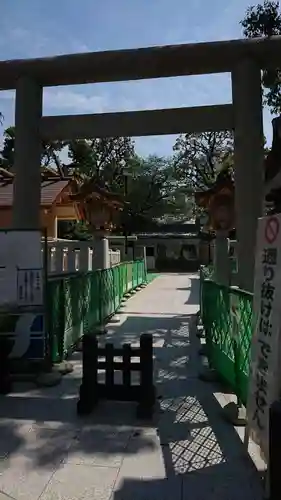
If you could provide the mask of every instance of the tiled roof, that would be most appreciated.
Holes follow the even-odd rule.
[[[41,205],[46,206],[51,206],[62,191],[69,183],[69,180],[44,180],[41,185]],[[9,207],[13,205],[13,183],[9,182],[2,181],[0,184],[0,207]]]

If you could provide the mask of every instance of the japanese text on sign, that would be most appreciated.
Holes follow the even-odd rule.
[[[17,286],[18,294],[18,304],[21,306],[38,305],[38,306],[43,304],[43,296],[42,273],[42,269],[19,269],[17,273],[17,278],[18,288]]]
[[[268,429],[269,407],[279,393],[278,375],[277,377],[279,357],[278,343],[280,326],[279,321],[280,287],[276,286],[281,275],[280,258],[281,233],[279,229],[280,225],[278,216],[260,219],[259,224],[256,260],[254,296],[254,331],[252,349],[252,356],[250,390],[248,408],[248,416],[249,424],[263,451],[267,456],[268,446]]]

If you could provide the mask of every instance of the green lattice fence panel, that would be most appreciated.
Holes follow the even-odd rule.
[[[126,263],[123,263],[118,266],[119,267],[120,291],[120,297],[122,298],[126,292],[127,290],[127,270]]]
[[[138,260],[137,263],[138,272],[137,273],[137,286],[141,285],[145,280],[143,275],[144,275],[143,271],[143,267],[144,263],[142,260]]]
[[[83,322],[83,333],[91,333],[96,325],[97,325],[101,322],[100,313],[100,299],[99,295],[100,285],[100,274],[99,270],[94,272],[90,272],[85,275],[84,293],[83,297],[84,305],[83,315],[84,313]]]
[[[138,261],[134,261],[132,267],[132,287],[133,289],[137,287],[138,285],[138,271],[139,273]]]
[[[83,334],[83,328],[84,312],[83,308],[84,304],[84,293],[85,275],[80,275],[69,278],[65,278],[63,281],[64,290],[65,310],[64,342],[64,353],[67,354],[78,340]]]
[[[49,348],[52,354],[52,362],[58,362],[65,358],[77,342],[85,333],[93,331],[94,327],[106,321],[118,308],[124,294],[138,284],[145,281],[146,275],[145,267],[143,262],[137,261],[133,277],[133,263],[123,263],[113,268],[85,273],[77,273],[67,276],[61,275],[48,281],[47,291],[48,303],[48,328]]]
[[[123,294],[122,291],[121,271],[120,265],[119,267],[118,265],[112,268],[113,276],[114,297],[114,309],[115,311],[119,308]]]
[[[216,284],[210,280],[203,280],[202,285],[202,318],[206,333],[206,340],[208,353],[209,363],[229,385],[243,403],[246,404],[248,387],[249,374],[250,352],[252,333],[252,295],[241,290]],[[233,336],[233,315],[231,311],[231,306],[235,298],[237,314],[237,337]],[[235,359],[234,352],[237,353]]]
[[[129,292],[133,287],[133,262],[128,262],[126,263],[127,275],[127,284],[126,291]]]
[[[139,260],[138,263],[138,283],[136,284],[140,285],[145,282],[144,264],[144,262],[143,260]]]
[[[138,269],[137,285],[140,285],[146,282],[147,280],[146,269],[145,265],[145,261],[143,259],[137,261]]]
[[[238,380],[237,381],[237,395],[245,405],[246,404],[248,392],[248,387],[250,374],[251,352],[251,347],[253,327],[253,295],[242,290],[236,290],[232,288],[230,294],[237,304],[238,316],[238,331],[239,335],[238,340],[238,346],[239,350],[238,355],[239,356],[238,363],[239,369],[237,373]]]
[[[114,290],[113,269],[111,268],[109,269],[105,269],[100,271],[100,303],[101,317],[103,321],[110,317],[115,311],[114,306]]]
[[[79,273],[67,277],[62,276],[49,280],[47,289],[48,299],[48,328],[53,362],[58,362],[65,358],[72,349],[73,345],[84,335],[82,334],[92,330],[94,326],[100,322],[99,277],[99,272],[92,272],[83,274]]]
[[[63,357],[63,348],[64,340],[63,342],[64,326],[64,300],[63,281],[60,279],[53,279],[48,282],[47,291],[47,324],[49,345],[49,349],[51,353],[51,358],[53,362],[60,361]]]

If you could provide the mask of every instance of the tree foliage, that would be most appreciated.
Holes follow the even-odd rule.
[[[184,179],[190,190],[197,191],[209,189],[215,182],[218,174],[221,170],[226,169],[232,171],[233,167],[233,134],[229,131],[223,131],[219,132],[191,133],[178,136],[174,146],[175,156],[175,165],[176,171],[180,179]]]
[[[146,158],[141,157],[135,153],[134,145],[131,139],[126,137],[115,138],[74,141],[69,144],[69,153],[70,163],[68,167],[68,171],[85,180],[93,179],[117,193],[122,194],[126,203],[122,215],[122,224],[132,231],[137,227],[143,226],[155,219],[170,215],[179,216],[185,212],[185,204],[176,179],[173,158],[166,158],[153,155]]]
[[[74,176],[82,183],[90,181],[106,187],[112,192],[122,194],[125,202],[125,208],[122,214],[122,223],[132,231],[140,225],[144,226],[154,220],[170,217],[181,218],[186,217],[191,209],[191,201],[186,195],[185,182],[180,182],[179,177],[174,165],[174,157],[167,158],[154,155],[144,158],[136,154],[133,140],[128,137],[114,137],[112,138],[96,138],[89,140],[79,140],[68,142],[44,142],[42,149],[41,166],[55,168],[60,175]],[[15,140],[15,127],[10,127],[5,130],[3,146],[0,152],[0,165],[8,170],[12,169],[14,164]],[[64,232],[73,234],[77,231],[85,236],[85,226],[68,224]],[[69,161],[65,164],[62,159],[61,151],[66,150]]]
[[[43,141],[42,146],[41,165],[44,167],[54,166],[60,173],[63,166],[59,156],[64,146],[64,142],[56,141],[47,142]],[[12,126],[7,128],[4,132],[4,138],[2,150],[0,152],[0,165],[7,170],[11,170],[14,165],[15,139],[15,127]]]
[[[8,127],[4,132],[4,138],[3,145],[2,149],[0,153],[0,165],[6,169],[9,170],[11,169],[14,163],[14,152],[15,132],[15,128],[13,127]]]
[[[129,220],[129,225],[135,225],[140,222],[140,219],[149,221],[157,219],[165,220],[170,217],[179,218],[187,217],[190,206],[190,201],[186,199],[185,187],[180,184],[175,174],[175,170],[173,158],[158,157],[154,154],[144,159],[138,156],[136,156],[132,159],[128,169],[131,175],[129,176],[127,199],[128,203],[127,207],[127,216]]]
[[[123,184],[124,180],[124,172],[127,166],[128,161],[134,156],[134,144],[131,138],[127,137],[115,137],[111,138],[96,138],[89,140],[78,140],[67,143],[68,151],[68,155],[70,162],[68,170],[78,175],[82,179],[95,179],[113,188]]]
[[[248,8],[244,18],[241,22],[244,36],[248,38],[264,37],[268,37],[281,34],[281,15],[280,2],[278,1],[265,0],[264,2]],[[262,76],[263,88],[264,104],[269,106],[270,109],[273,114],[277,114],[281,113],[281,69],[275,70],[264,70]]]

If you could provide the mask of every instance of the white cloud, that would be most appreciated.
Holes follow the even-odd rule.
[[[104,112],[107,106],[107,101],[105,97],[97,95],[88,96],[82,93],[74,92],[70,90],[58,90],[54,91],[50,89],[46,89],[44,93],[44,115],[49,110],[55,110],[63,112],[64,110],[69,111],[80,113],[88,113],[93,112],[100,113]]]
[[[249,2],[248,0],[236,0],[232,2],[197,0],[176,0],[172,3],[168,0],[155,0],[149,3],[136,2],[136,6],[132,6],[130,1],[121,0],[116,9],[114,0],[109,10],[105,30],[98,16],[91,18],[98,10],[91,1],[81,0],[85,7],[81,10],[84,21],[75,17],[80,7],[69,6],[66,12],[63,8],[55,17],[51,15],[52,10],[46,6],[45,16],[38,2],[28,1],[35,6],[28,11],[22,4],[22,0],[17,0],[18,8],[11,8],[9,15],[0,17],[1,36],[0,43],[0,59],[47,56],[55,54],[101,50],[108,48],[126,48],[140,46],[194,42],[235,38],[241,34],[239,23]],[[203,105],[229,102],[231,97],[229,78],[223,74],[204,77],[192,77],[179,79],[146,81],[75,87],[61,87],[46,89],[44,93],[44,114],[53,114],[98,113],[131,110]],[[14,92],[0,92],[0,109],[5,115],[5,127],[13,123],[14,99]],[[138,144],[142,145],[144,151],[153,150],[166,151],[170,146],[172,138],[138,138]],[[265,112],[265,129],[267,136],[271,135],[270,116]],[[135,8],[138,14],[134,19],[131,15]],[[98,8],[106,9],[104,1]]]

